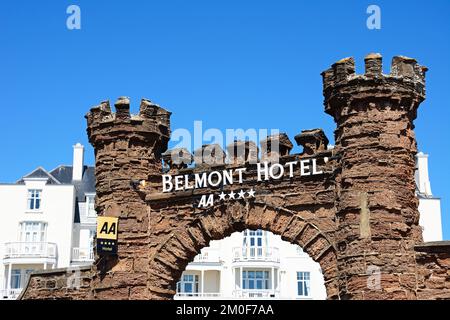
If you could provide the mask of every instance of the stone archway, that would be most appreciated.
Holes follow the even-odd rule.
[[[448,281],[449,245],[418,246],[422,241],[414,178],[416,145],[414,123],[419,105],[425,98],[425,69],[413,59],[401,56],[393,58],[389,76],[382,73],[382,57],[376,53],[365,57],[365,73],[357,76],[353,58],[342,59],[322,73],[325,112],[332,116],[336,124],[334,150],[327,149],[328,140],[321,130],[306,130],[294,138],[304,148],[301,154],[289,154],[293,146],[286,134],[267,137],[263,146],[261,161],[269,161],[276,155],[280,165],[316,159],[321,174],[303,177],[287,175],[276,181],[255,182],[256,169],[250,160],[255,157],[255,144],[236,141],[230,148],[244,147],[245,152],[225,163],[220,149],[214,152],[216,162],[191,168],[169,161],[169,173],[188,176],[203,171],[235,168],[243,165],[247,171],[239,188],[256,191],[255,199],[226,202],[215,201],[210,209],[197,209],[197,198],[223,190],[234,192],[231,186],[165,193],[161,185],[164,172],[162,165],[170,137],[170,112],[145,99],[141,101],[139,115],[130,115],[130,101],[122,96],[116,103],[114,113],[107,101],[91,109],[87,116],[89,140],[95,149],[96,167],[96,209],[99,215],[119,217],[118,255],[98,257],[93,267],[81,272],[82,286],[75,291],[63,285],[67,282],[66,270],[33,275],[22,298],[113,299],[171,299],[175,293],[175,283],[186,266],[209,241],[222,238],[232,233],[247,228],[268,230],[295,244],[299,244],[316,261],[322,266],[329,299],[408,299],[449,297],[449,287],[436,291],[434,280]],[[184,159],[193,157],[187,151],[177,150]]]
[[[283,240],[299,245],[312,259],[320,264],[323,272],[328,299],[338,299],[338,286],[337,253],[332,241],[313,223],[294,212],[284,208],[277,208],[267,203],[255,201],[256,202],[242,204],[238,203],[216,206],[207,210],[199,216],[186,227],[180,230],[174,230],[158,247],[151,258],[151,263],[149,269],[149,289],[152,299],[165,299],[172,298],[175,293],[175,285],[186,267],[202,249],[207,246],[211,240],[220,240],[230,235],[234,232],[249,229],[262,229],[281,236]]]

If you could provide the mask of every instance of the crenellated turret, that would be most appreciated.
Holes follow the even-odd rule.
[[[125,271],[128,265],[139,258],[135,255],[146,244],[147,238],[148,207],[141,197],[136,187],[136,181],[153,190],[154,185],[160,185],[162,170],[162,154],[167,150],[167,146],[170,136],[170,112],[145,99],[141,100],[140,111],[138,115],[131,115],[130,110],[130,100],[126,97],[121,97],[114,103],[115,113],[111,109],[109,102],[105,101],[92,108],[86,116],[88,137],[95,150],[96,190],[96,210],[99,216],[108,216],[119,217],[118,256],[108,256],[96,261],[95,266],[103,273],[115,267],[116,278],[107,281],[113,281],[114,285],[119,286],[120,279],[115,282],[118,273],[125,277],[130,276],[130,272]],[[102,286],[100,278],[94,284],[94,289]],[[135,240],[144,239],[140,242]]]
[[[412,247],[422,240],[414,179],[416,144],[413,121],[416,117],[419,105],[425,98],[425,73],[427,69],[421,66],[413,59],[400,56],[393,57],[390,74],[382,74],[382,57],[378,54],[369,54],[365,59],[365,73],[361,75],[355,74],[354,58],[343,59],[322,73],[325,111],[333,117],[336,123],[334,152],[339,155],[336,183],[336,200],[338,229],[336,235],[337,244],[340,251],[339,266],[342,276],[341,297],[357,299],[376,299],[380,294],[380,290],[394,299],[405,299],[414,298],[415,292],[406,283],[414,280],[414,255]],[[380,288],[372,288],[367,285],[371,279],[371,268],[381,266],[379,274]],[[399,276],[393,278],[391,274],[397,265],[402,267],[396,271]]]
[[[365,97],[370,96],[374,99],[379,101],[386,98],[391,103],[379,105],[379,107],[400,108],[410,111],[411,120],[416,118],[416,106],[425,99],[425,74],[428,69],[419,65],[415,59],[409,58],[402,56],[397,56],[392,59],[390,74],[382,74],[382,56],[379,54],[370,54],[365,57],[365,73],[361,75],[355,73],[355,63],[353,58],[346,58],[334,63],[330,69],[322,72],[323,82],[323,89],[325,100],[325,111],[329,114],[336,118],[342,116],[359,108],[364,108],[364,104],[358,103],[362,100],[365,100],[366,104],[373,101],[367,101]]]

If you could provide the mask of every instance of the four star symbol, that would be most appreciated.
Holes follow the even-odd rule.
[[[236,193],[233,191],[226,193],[223,191],[218,195],[219,199],[219,201],[224,201],[228,199],[229,200],[234,199],[245,199],[247,193],[248,197],[246,198],[255,198],[255,192],[253,189],[253,188],[248,191],[241,190],[237,193]],[[238,196],[237,198],[235,197]]]

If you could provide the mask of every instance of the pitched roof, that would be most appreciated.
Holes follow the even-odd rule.
[[[30,173],[26,175],[16,182],[16,184],[24,184],[24,179],[43,178],[48,178],[48,184],[66,184],[74,185],[76,192],[77,201],[84,202],[86,193],[95,193],[95,168],[91,166],[84,166],[83,169],[82,181],[72,181],[72,175],[73,167],[61,165],[54,169],[49,172],[44,169],[45,168],[39,167],[37,168]]]
[[[15,183],[18,184],[24,184],[24,180],[27,179],[48,179],[48,183],[51,184],[60,184],[60,180],[59,182],[51,173],[47,172],[44,168],[40,167],[38,167],[30,173],[24,176],[19,180]]]
[[[75,186],[76,192],[77,200],[84,203],[84,198],[86,193],[95,193],[95,168],[91,166],[84,166],[83,170],[82,181],[72,181],[72,177],[73,167],[61,165],[50,172],[61,184],[71,184]]]

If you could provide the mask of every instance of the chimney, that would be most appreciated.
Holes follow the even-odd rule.
[[[73,152],[73,167],[72,180],[75,181],[82,181],[84,162],[84,146],[79,143],[77,143],[77,144],[73,146],[74,151]]]
[[[432,196],[431,188],[430,183],[428,171],[428,155],[421,152],[419,152],[416,156],[416,183],[418,188],[418,192],[424,195],[428,196]]]

